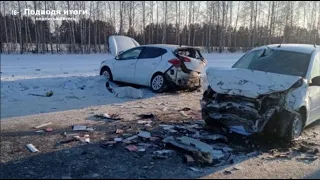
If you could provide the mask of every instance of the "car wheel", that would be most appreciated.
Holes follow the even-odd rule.
[[[103,68],[101,73],[108,81],[112,81],[113,79],[111,72],[109,68]]]
[[[153,76],[151,80],[151,88],[153,92],[159,93],[163,92],[166,86],[166,81],[163,75],[161,74],[157,74]]]
[[[291,118],[290,123],[288,127],[287,132],[285,138],[286,140],[291,141],[297,138],[302,134],[304,127],[303,128],[304,124],[301,114],[300,116],[300,113],[297,113]]]

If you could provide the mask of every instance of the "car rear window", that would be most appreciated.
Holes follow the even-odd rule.
[[[139,59],[150,58],[156,58],[160,56],[161,56],[167,52],[165,49],[154,47],[145,47],[145,48],[139,58]]]
[[[200,51],[196,49],[189,48],[187,49],[177,49],[176,51],[177,55],[190,57],[191,58],[202,60],[203,58],[203,57],[200,52]]]

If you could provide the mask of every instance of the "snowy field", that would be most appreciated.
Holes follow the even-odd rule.
[[[134,99],[118,98],[105,89],[105,79],[99,76],[99,66],[101,61],[111,57],[110,55],[106,54],[74,55],[31,55],[1,55],[1,119],[5,118],[44,113],[77,109],[93,106],[101,105],[105,105],[113,103],[120,103],[128,101],[134,101]],[[212,53],[203,55],[209,62],[208,66],[213,67],[229,67],[244,54],[242,53]],[[156,95],[147,88],[143,88],[144,98],[149,98]],[[54,94],[50,97],[44,97],[29,95],[32,94],[40,94],[44,95],[51,90]]]

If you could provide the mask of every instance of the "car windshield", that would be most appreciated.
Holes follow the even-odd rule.
[[[311,54],[296,52],[280,50],[276,50],[268,48],[268,49],[255,50],[246,54],[233,65],[233,68],[239,68],[255,70],[280,74],[296,76],[300,76],[305,78],[309,65],[311,57]]]

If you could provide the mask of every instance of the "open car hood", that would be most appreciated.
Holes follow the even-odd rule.
[[[138,42],[131,38],[126,36],[116,35],[112,35],[114,36],[110,36],[108,40],[109,44],[109,48],[112,55],[115,56],[119,54],[119,52],[122,52],[135,47],[140,46],[140,44]]]
[[[298,80],[302,79],[302,77],[285,75],[251,70],[247,69],[227,68],[213,68],[211,67],[206,70],[207,79],[208,83],[213,90],[218,93],[223,94],[235,95],[244,96],[250,98],[256,98],[260,95],[269,94],[276,92],[280,92],[285,91],[292,87]]]

